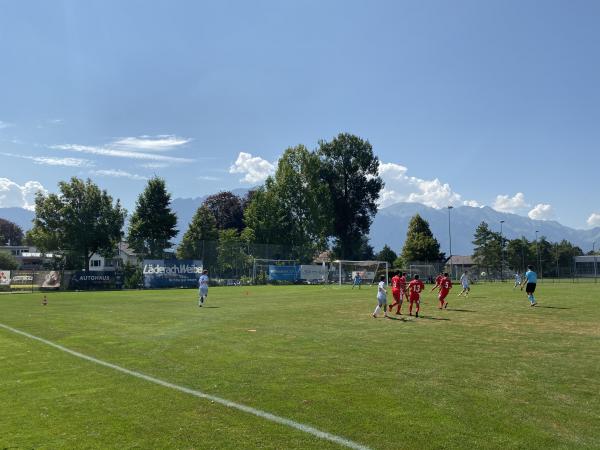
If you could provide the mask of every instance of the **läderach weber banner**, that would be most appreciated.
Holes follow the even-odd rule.
[[[171,287],[196,287],[203,267],[203,262],[200,260],[177,260],[144,260],[143,267],[144,287],[148,288]]]

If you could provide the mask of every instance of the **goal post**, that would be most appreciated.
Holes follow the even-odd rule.
[[[352,282],[356,274],[360,275],[362,280],[371,284],[375,282],[377,275],[381,272],[385,273],[386,286],[389,281],[389,263],[386,261],[374,261],[368,260],[364,261],[348,260],[335,260],[333,264],[337,264],[337,271],[338,283],[341,287],[342,283]]]

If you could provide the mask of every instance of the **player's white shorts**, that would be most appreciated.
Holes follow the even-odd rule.
[[[379,306],[383,306],[387,304],[386,297],[380,297],[378,296],[377,298]]]
[[[463,283],[462,285],[463,289],[468,289],[469,287],[469,283]]]
[[[204,287],[204,286],[199,288],[199,295],[202,296],[206,297],[208,293],[208,287]]]

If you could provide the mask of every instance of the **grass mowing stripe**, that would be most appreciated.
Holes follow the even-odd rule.
[[[276,423],[290,427],[312,435],[322,439],[336,443],[348,448],[359,450],[371,450],[363,445],[333,434],[328,433],[307,425],[254,408],[195,390],[178,385],[132,370],[83,354],[42,338],[0,323],[0,327],[12,332],[40,342],[77,357],[147,381],[201,398],[210,400],[216,403],[254,415]]]

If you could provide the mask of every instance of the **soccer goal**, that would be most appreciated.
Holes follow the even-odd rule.
[[[440,272],[440,268],[432,264],[409,264],[409,273],[411,277],[418,274],[422,280],[426,282],[430,279],[434,279],[439,272]]]
[[[252,279],[253,284],[265,284],[271,281],[282,281],[293,282],[298,279],[300,266],[298,260],[269,259],[253,258]]]
[[[346,284],[352,284],[358,275],[359,278],[363,284],[372,284],[377,281],[381,275],[385,275],[386,285],[388,282],[389,263],[385,261],[362,261],[340,260],[333,261],[337,266],[337,279],[339,285]]]

